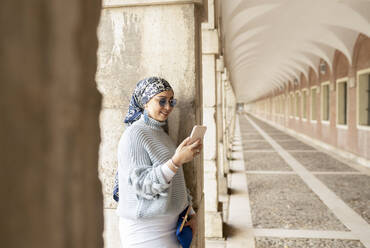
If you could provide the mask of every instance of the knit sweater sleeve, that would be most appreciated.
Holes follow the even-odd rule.
[[[138,197],[142,197],[146,199],[151,200],[158,198],[160,196],[164,196],[168,195],[167,190],[170,186],[163,174],[161,169],[161,165],[155,166],[153,165],[147,152],[145,147],[146,139],[145,135],[139,130],[133,130],[129,132],[126,138],[127,144],[127,150],[129,154],[128,175],[128,182],[132,187]]]

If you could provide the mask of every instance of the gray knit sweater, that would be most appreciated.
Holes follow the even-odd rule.
[[[165,216],[168,215],[177,215],[191,202],[191,197],[186,187],[183,170],[180,168],[168,184],[160,168],[165,163],[175,154],[176,146],[170,137],[164,131],[161,126],[165,125],[165,122],[159,122],[149,117],[145,119],[143,114],[140,119],[127,128],[121,136],[118,147],[118,163],[119,185],[120,199],[118,204],[117,213],[120,217],[135,219]]]

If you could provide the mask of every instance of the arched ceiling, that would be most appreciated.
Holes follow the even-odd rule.
[[[229,69],[232,84],[237,96],[238,101],[243,102],[253,101],[275,89],[283,87],[290,81],[299,80],[302,72],[307,79],[310,67],[317,75],[320,59],[326,61],[331,70],[335,50],[341,51],[351,64],[354,44],[360,32],[370,37],[370,0],[226,0],[221,0],[222,27],[224,39],[226,65]]]

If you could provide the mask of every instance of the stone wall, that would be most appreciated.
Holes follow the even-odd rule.
[[[78,248],[85,247],[94,248],[103,247],[103,202],[100,182],[98,178],[99,115],[101,100],[94,80],[96,69],[96,52],[98,45],[96,30],[99,19],[101,2],[80,0],[54,1],[39,0],[33,1],[22,1],[6,0],[1,2],[0,15],[0,29],[2,36],[0,40],[0,107],[1,111],[0,132],[0,163],[2,167],[0,185],[0,191],[3,198],[0,209],[0,219],[1,247],[12,248],[26,247],[31,248]]]
[[[126,1],[106,1],[103,10],[98,32],[99,40],[97,81],[99,90],[103,96],[103,104],[100,118],[102,141],[100,148],[99,170],[100,178],[103,183],[105,223],[105,246],[109,248],[118,247],[119,243],[118,224],[118,219],[115,214],[116,203],[112,199],[113,180],[117,169],[117,162],[116,157],[118,141],[124,129],[123,122],[133,89],[139,80],[149,76],[159,76],[165,78],[173,86],[178,103],[169,117],[169,134],[177,144],[189,135],[194,124],[201,124],[202,109],[200,71],[201,66],[200,49],[200,24],[199,5],[191,2],[166,4],[156,0],[153,5],[147,6],[138,0],[136,7],[134,1],[130,1],[127,6]],[[185,174],[187,185],[191,190],[195,207],[198,211],[198,238],[193,243],[195,247],[203,247],[204,240],[203,205],[202,201],[203,187],[203,169],[202,158],[198,157],[191,163],[184,165]]]

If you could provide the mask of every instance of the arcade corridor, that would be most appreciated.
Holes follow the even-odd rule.
[[[354,247],[370,247],[370,170],[338,157],[322,149],[314,147],[250,115],[240,114],[233,143],[233,160],[231,164],[230,185],[231,193],[229,218],[225,230],[228,237],[225,242],[208,242],[206,247],[254,247],[258,248],[321,247],[349,248]]]
[[[370,248],[370,0],[110,0],[24,1],[4,0],[1,7],[0,38],[0,95],[1,117],[0,136],[1,194],[4,200],[0,213],[2,248],[127,248],[127,243],[121,242],[116,201],[112,198],[118,166],[118,143],[127,126],[124,121],[137,83],[144,78],[155,76],[166,79],[173,89],[177,103],[163,128],[176,146],[189,136],[195,124],[207,126],[201,153],[183,167],[184,179],[192,201],[188,201],[196,213],[196,227],[191,248],[353,248]],[[138,165],[154,171],[159,164]],[[177,217],[169,203],[165,212]],[[167,194],[164,190],[155,195],[155,199]],[[148,200],[136,194],[137,201]],[[149,180],[149,185],[157,185],[156,180]]]

